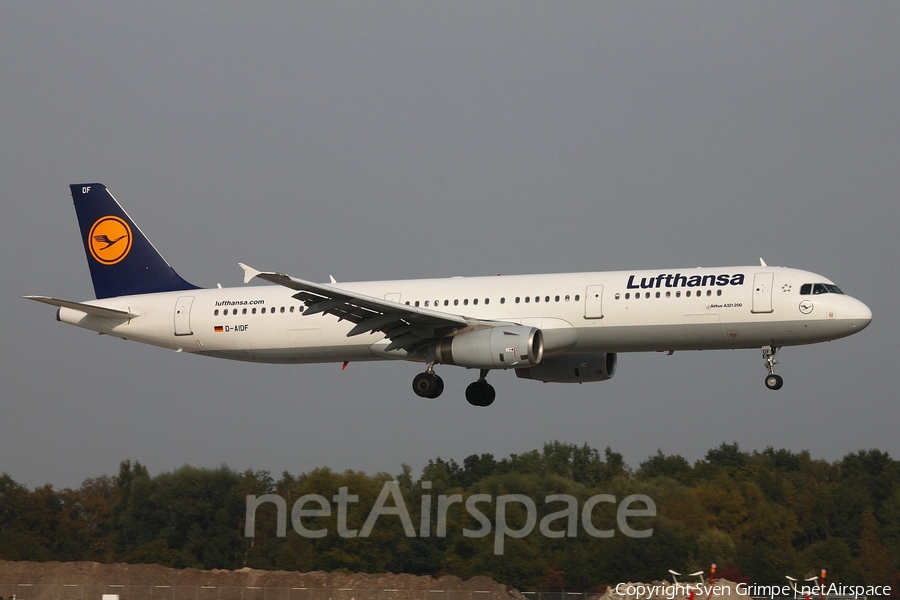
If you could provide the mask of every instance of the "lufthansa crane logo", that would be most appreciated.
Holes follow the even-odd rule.
[[[132,246],[132,231],[126,221],[116,216],[104,216],[97,220],[91,228],[87,241],[91,254],[95,260],[104,265],[110,266],[119,263],[129,254]]]

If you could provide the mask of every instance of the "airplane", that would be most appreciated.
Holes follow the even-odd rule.
[[[452,365],[479,370],[480,377],[466,388],[466,401],[475,406],[490,406],[497,394],[486,378],[490,370],[514,370],[518,377],[544,382],[579,383],[610,380],[616,372],[619,353],[727,349],[761,349],[767,373],[764,384],[773,391],[782,388],[783,378],[775,373],[776,354],[780,347],[819,343],[853,335],[869,325],[873,312],[862,302],[845,294],[828,278],[806,271],[768,265],[692,268],[381,281],[315,283],[280,273],[259,271],[241,263],[245,284],[257,278],[276,285],[232,288],[201,288],[180,278],[102,183],[70,185],[97,300],[76,302],[38,295],[24,297],[57,307],[57,320],[99,333],[192,354],[263,363],[315,363],[394,360],[421,362],[426,368],[412,380],[416,396],[436,399],[445,388],[436,365]]]

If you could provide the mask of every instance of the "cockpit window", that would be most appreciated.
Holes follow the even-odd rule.
[[[811,294],[815,295],[831,293],[838,294],[844,294],[836,285],[822,283],[810,284],[808,283],[801,286],[800,295],[807,295]]]

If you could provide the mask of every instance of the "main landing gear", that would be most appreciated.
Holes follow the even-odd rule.
[[[419,397],[428,398],[438,398],[444,390],[443,380],[433,372],[433,363],[427,366],[426,371],[415,376],[412,385],[414,391]],[[474,406],[486,407],[492,404],[496,396],[495,389],[485,380],[488,370],[483,369],[478,380],[469,385],[466,390],[466,398],[469,403]]]
[[[474,406],[486,407],[492,404],[496,396],[495,389],[486,380],[486,376],[489,370],[482,369],[478,380],[469,385],[466,390],[466,398],[469,403]]]
[[[768,373],[765,380],[766,387],[772,390],[778,390],[782,387],[784,382],[782,377],[774,373],[774,365],[779,363],[775,358],[778,348],[774,346],[764,346],[762,349],[762,353]]]
[[[428,365],[426,372],[418,374],[414,379],[412,384],[414,391],[418,396],[426,398],[436,398],[440,396],[444,389],[444,384],[442,379],[433,372],[433,363]]]

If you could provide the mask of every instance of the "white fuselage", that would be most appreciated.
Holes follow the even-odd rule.
[[[365,295],[477,319],[517,323],[542,329],[546,356],[573,353],[661,351],[791,346],[832,340],[850,335],[867,326],[872,313],[864,303],[842,293],[800,294],[803,284],[832,284],[827,278],[806,271],[770,266],[742,266],[736,267],[676,269],[340,283],[332,285]],[[112,320],[64,307],[59,309],[59,320],[98,332],[190,353],[247,361],[282,363],[304,363],[407,358],[405,350],[384,351],[389,342],[379,332],[347,337],[354,325],[329,314],[303,315],[304,306],[292,297],[293,291],[281,286],[250,286],[124,296],[86,303],[126,311],[139,316],[128,320]]]

